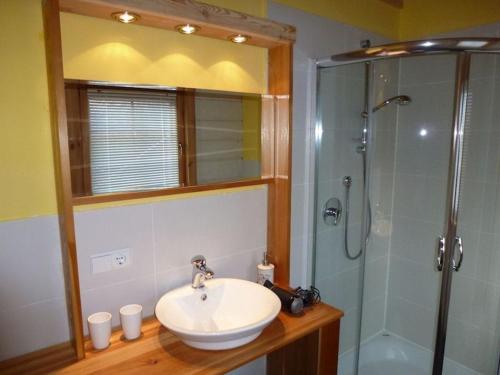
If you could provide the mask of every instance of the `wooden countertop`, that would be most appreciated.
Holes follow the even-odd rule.
[[[304,315],[297,317],[281,312],[278,316],[263,332],[260,337],[250,343],[235,349],[220,351],[207,351],[191,348],[183,343],[165,328],[155,318],[143,323],[142,336],[133,342],[126,342],[121,337],[121,330],[112,335],[110,348],[102,351],[93,351],[90,343],[86,343],[86,358],[55,372],[61,374],[72,373],[82,373],[87,374],[100,373],[113,374],[117,373],[124,374],[222,374],[241,366],[261,356],[283,347],[329,324],[339,320],[343,316],[343,312],[322,303],[307,309]]]

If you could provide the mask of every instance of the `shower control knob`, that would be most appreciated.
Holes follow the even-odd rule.
[[[342,213],[342,205],[339,199],[335,198],[330,198],[326,203],[323,210],[323,219],[326,225],[337,225],[340,221]]]

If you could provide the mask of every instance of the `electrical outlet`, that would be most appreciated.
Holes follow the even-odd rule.
[[[129,266],[131,263],[130,249],[127,248],[110,252],[98,254],[91,256],[91,266],[93,274],[101,273],[124,268]]]
[[[122,268],[127,267],[130,263],[130,254],[129,249],[125,249],[117,251],[116,251],[112,253],[112,263],[113,269]]]

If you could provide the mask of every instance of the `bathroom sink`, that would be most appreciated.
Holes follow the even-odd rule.
[[[156,305],[155,314],[159,321],[186,344],[199,349],[212,350],[221,350],[234,348],[243,345],[256,339],[267,325],[275,319],[281,308],[281,303],[278,297],[270,290],[258,284],[245,280],[225,278],[206,280],[204,288],[194,289],[190,284],[171,291],[162,296]]]

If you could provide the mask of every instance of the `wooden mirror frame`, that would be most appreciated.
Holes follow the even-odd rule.
[[[77,359],[85,358],[83,328],[74,221],[74,206],[79,204],[96,203],[110,201],[104,195],[91,202],[75,201],[72,195],[64,82],[60,16],[61,11],[108,19],[111,13],[126,10],[142,15],[137,24],[174,31],[177,24],[192,23],[202,26],[198,35],[225,40],[232,34],[243,34],[251,36],[248,44],[268,49],[268,91],[262,106],[262,155],[261,178],[257,179],[219,184],[185,187],[121,195],[120,199],[131,199],[262,184],[268,184],[268,219],[267,246],[272,262],[277,266],[275,277],[277,283],[288,287],[289,281],[290,255],[291,181],[291,111],[292,89],[292,54],[296,28],[292,26],[191,0],[43,0],[44,29],[47,65],[58,210],[69,315],[72,335],[71,340]]]

